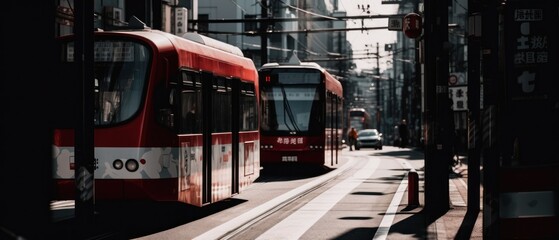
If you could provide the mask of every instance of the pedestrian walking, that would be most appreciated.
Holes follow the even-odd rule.
[[[355,146],[357,139],[358,134],[354,127],[352,127],[349,132],[348,134],[348,138],[349,142],[350,151],[353,151],[353,147]]]
[[[409,135],[408,127],[406,121],[406,119],[402,119],[401,122],[398,127],[399,134],[400,140],[400,148],[404,148],[408,145]]]

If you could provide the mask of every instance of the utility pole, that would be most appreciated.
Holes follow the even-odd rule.
[[[401,119],[407,119],[408,123],[408,126],[412,126],[408,129],[413,130],[413,121],[412,120],[409,116],[410,110],[409,112],[410,96],[409,87],[411,86],[410,79],[410,78],[407,73],[409,73],[407,66],[409,62],[403,62],[402,67],[403,77],[402,81],[401,98],[400,106],[401,112]],[[408,44],[408,40],[407,42],[406,40],[401,43],[403,44],[402,51],[402,56],[408,56],[407,52]],[[408,61],[409,59],[404,60]]]
[[[379,132],[381,131],[381,119],[380,90],[380,76],[379,57],[379,44],[377,41],[376,46],[376,84],[375,82],[376,90],[376,124],[377,122],[376,127]]]
[[[499,1],[495,0],[491,1],[480,1],[481,15],[482,20],[480,45],[482,59],[480,73],[483,77],[483,97],[483,111],[480,111],[482,121],[481,127],[485,131],[480,131],[482,144],[480,151],[480,158],[483,159],[483,223],[483,239],[498,239],[502,233],[499,229],[499,180],[501,176],[500,169],[500,145],[498,140],[502,139],[499,133],[502,128],[497,122],[500,116],[498,108],[502,100],[499,93],[502,92],[499,83],[502,78],[503,65],[500,61],[501,57],[500,49],[502,45],[500,38],[500,29],[502,25],[500,17],[500,12],[502,8]]]
[[[422,69],[423,60],[420,54],[421,41],[422,43],[423,41],[422,37],[414,42],[414,49],[415,53],[414,55],[415,61],[414,66],[415,80],[415,92],[412,106],[417,107],[413,111],[415,116],[414,118],[414,122],[418,122],[413,124],[416,138],[416,144],[423,149],[425,144],[420,140],[423,132],[423,122],[422,118],[423,104],[421,99],[422,97],[422,90],[423,86],[422,81],[422,75],[423,67]],[[420,14],[419,5],[419,0],[414,1],[414,12]]]
[[[86,1],[76,1],[76,25],[74,29],[76,36],[76,61],[78,65],[78,91],[82,91],[77,100],[80,104],[77,114],[77,127],[75,133],[75,176],[76,188],[75,211],[80,227],[84,230],[93,223],[94,213],[94,149],[93,96],[94,83],[93,78],[93,55],[93,21],[90,17],[94,11],[93,3]]]
[[[337,45],[339,54],[340,53],[342,53],[342,33],[340,32],[339,31],[337,35],[338,41],[337,39],[338,44]],[[338,62],[337,60],[338,71],[338,75],[341,76],[344,71],[343,69],[345,69],[344,64],[342,64],[346,61],[339,60]]]
[[[261,12],[262,18],[265,20],[260,22],[261,42],[261,64],[259,65],[263,65],[268,62],[268,54],[267,50],[268,42],[268,35],[267,33],[270,22],[268,21],[269,15],[269,9],[268,0],[262,0],[261,3]]]
[[[467,59],[468,63],[468,110],[469,108],[468,123],[469,136],[468,143],[468,187],[467,212],[477,217],[480,210],[480,175],[481,149],[482,147],[480,134],[481,132],[480,101],[481,91],[481,68],[480,64],[481,54],[481,0],[468,0],[469,21],[468,44],[468,55]]]
[[[452,136],[454,132],[450,100],[448,94],[448,61],[449,57],[448,50],[449,46],[448,39],[448,1],[444,0],[425,1],[425,22],[424,27],[425,51],[425,82],[424,86],[425,109],[424,113],[425,135],[425,208],[428,221],[434,221],[448,211],[450,202],[449,197],[448,170],[452,157]]]

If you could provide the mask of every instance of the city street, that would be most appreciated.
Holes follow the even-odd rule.
[[[364,149],[357,151],[350,151],[346,147],[342,152],[339,164],[322,169],[294,167],[283,167],[279,169],[262,169],[262,175],[252,187],[238,195],[221,203],[201,208],[197,208],[178,204],[149,204],[125,206],[101,205],[93,235],[115,238],[166,239],[330,239],[417,239],[426,238],[424,218],[420,215],[413,215],[420,212],[421,206],[408,206],[408,171],[415,169],[421,179],[424,159],[420,151],[385,146],[382,150]],[[56,238],[62,238],[72,230],[63,228],[72,225],[66,220],[66,224],[61,223]],[[71,216],[63,217],[63,211],[71,215],[71,211],[60,206],[54,213],[59,219],[71,219]],[[417,202],[422,203],[422,189],[420,185]],[[455,196],[457,204],[464,204],[460,196]]]

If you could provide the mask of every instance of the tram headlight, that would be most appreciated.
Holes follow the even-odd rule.
[[[117,159],[113,161],[113,168],[117,170],[123,169],[122,168],[124,165],[123,161],[121,159]]]
[[[128,159],[125,166],[127,170],[131,172],[136,172],[134,171],[138,170],[139,166],[138,162],[136,160],[132,159]]]

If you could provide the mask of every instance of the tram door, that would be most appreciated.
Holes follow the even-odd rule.
[[[497,134],[497,139],[492,141],[490,136],[485,132],[484,140],[488,147],[484,154],[484,169],[485,173],[484,184],[484,228],[488,233],[487,237],[493,239],[531,238],[536,239],[559,239],[559,163],[558,141],[559,127],[559,83],[557,75],[559,39],[556,26],[558,21],[559,5],[555,0],[509,0],[502,11],[503,23],[501,35],[505,45],[499,61],[504,63],[502,69],[504,78],[498,80],[496,89],[500,89],[501,94],[495,108],[485,106],[483,119],[484,129],[494,129],[493,133]]]
[[[235,79],[212,75],[211,73],[202,73],[202,97],[204,105],[203,112],[203,121],[202,126],[204,134],[203,181],[203,203],[208,203],[218,201],[230,197],[234,190],[233,186],[234,176],[233,170],[238,172],[238,168],[233,167],[234,161],[233,156],[238,155],[234,150],[233,135],[238,139],[238,126],[235,135],[233,133],[233,120],[238,112],[233,112],[233,80]]]
[[[231,80],[232,86],[232,97],[231,112],[233,117],[231,119],[232,144],[231,145],[232,149],[231,170],[231,194],[235,194],[239,193],[239,176],[240,172],[239,167],[240,163],[239,161],[240,155],[239,157],[240,152],[239,147],[240,139],[239,135],[240,127],[241,116],[242,116],[240,109],[240,97],[241,93],[240,86],[240,79],[234,79]]]
[[[206,72],[202,72],[202,102],[204,103],[204,107],[202,109],[202,115],[203,121],[202,125],[203,137],[203,149],[202,172],[202,200],[203,204],[210,203],[212,198],[211,194],[212,178],[212,130],[213,128],[212,123],[212,119],[213,115],[211,110],[212,102],[213,74]]]
[[[201,192],[203,188],[199,185],[203,174],[202,165],[203,152],[202,117],[203,102],[202,101],[202,88],[199,74],[192,72],[182,71],[180,80],[177,88],[178,117],[178,127],[179,169],[178,168],[179,186],[179,198],[183,201],[198,206],[202,206]]]

